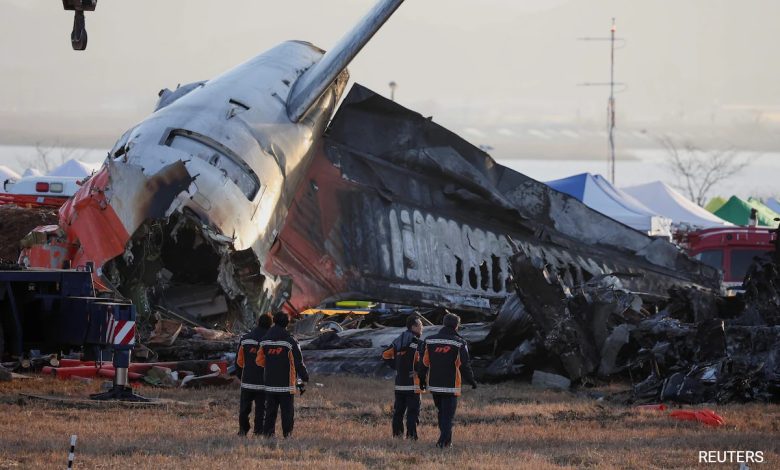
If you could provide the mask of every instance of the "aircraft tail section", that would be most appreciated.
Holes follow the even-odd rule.
[[[298,122],[364,46],[405,0],[379,0],[375,6],[363,17],[357,25],[323,56],[321,60],[301,75],[295,83],[287,101],[287,115],[294,122]]]

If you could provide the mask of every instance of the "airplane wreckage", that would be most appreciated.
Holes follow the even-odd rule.
[[[671,331],[665,354],[693,330],[670,325],[659,308],[670,305],[670,290],[687,299],[714,298],[720,284],[720,272],[687,256],[666,239],[652,238],[594,211],[577,200],[495,162],[489,155],[419,114],[356,84],[335,111],[348,82],[347,64],[400,5],[402,0],[383,0],[328,53],[306,42],[288,41],[213,79],[162,91],[154,113],[121,137],[102,166],[59,211],[59,225],[39,226],[23,240],[22,264],[35,267],[59,268],[94,263],[96,284],[132,299],[143,316],[160,309],[193,319],[216,321],[236,331],[251,325],[258,314],[281,308],[293,315],[309,308],[346,299],[365,299],[410,306],[452,309],[480,322],[463,326],[476,354],[491,358],[484,368],[487,377],[503,378],[524,374],[529,357],[576,381],[638,369],[624,359],[626,347],[656,353],[660,324]],[[320,351],[305,351],[315,371],[380,373],[377,348],[392,341],[393,328],[331,333]],[[767,339],[762,355],[768,358],[777,385],[780,346]],[[706,318],[713,331],[720,331],[713,312]],[[657,359],[651,376],[663,386]],[[776,319],[760,328],[778,329]],[[707,369],[710,379],[722,373]]]

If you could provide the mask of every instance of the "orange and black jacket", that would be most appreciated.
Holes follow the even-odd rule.
[[[238,354],[236,362],[237,366],[242,368],[241,381],[241,388],[260,391],[264,390],[264,369],[256,363],[260,341],[264,337],[268,330],[264,328],[257,327],[250,332],[242,337],[239,346]]]
[[[419,368],[421,359],[421,352],[423,348],[423,342],[408,330],[402,333],[388,348],[384,350],[382,356],[383,360],[396,370],[395,391],[400,392],[417,393],[421,393],[420,382],[417,372]]]
[[[466,341],[452,328],[442,327],[439,333],[426,338],[422,362],[421,373],[427,373],[428,390],[433,393],[443,393],[459,396],[461,392],[461,384],[462,380],[472,385],[476,385],[472,370]]]
[[[269,330],[267,334],[262,338],[256,360],[257,365],[264,368],[264,390],[268,393],[286,393],[295,394],[298,375],[304,383],[309,381],[308,372],[303,362],[301,351],[297,342],[284,328],[274,325]]]

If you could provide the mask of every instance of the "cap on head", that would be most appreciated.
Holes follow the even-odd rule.
[[[286,313],[282,312],[278,312],[274,314],[273,319],[273,323],[278,326],[282,327],[286,327],[289,323],[289,317]]]

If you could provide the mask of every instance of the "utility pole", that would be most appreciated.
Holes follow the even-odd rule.
[[[606,38],[598,37],[589,37],[579,38],[580,40],[593,41],[597,41],[606,40],[610,41],[610,81],[606,83],[598,83],[588,82],[579,84],[582,86],[609,86],[610,90],[607,109],[607,122],[609,151],[608,166],[610,178],[610,182],[614,185],[616,180],[615,171],[615,142],[614,138],[615,122],[615,85],[623,85],[625,83],[615,82],[614,77],[614,60],[615,44],[616,40],[621,41],[623,39],[615,37],[616,29],[616,25],[615,18],[612,18],[612,24],[610,30],[610,37]]]
[[[611,165],[610,170],[610,179],[612,184],[615,185],[615,146],[614,139],[615,117],[614,80],[614,48],[616,27],[615,18],[612,18],[612,22],[610,38],[611,49],[610,58],[610,93],[608,109],[609,140],[610,150],[610,161]]]

